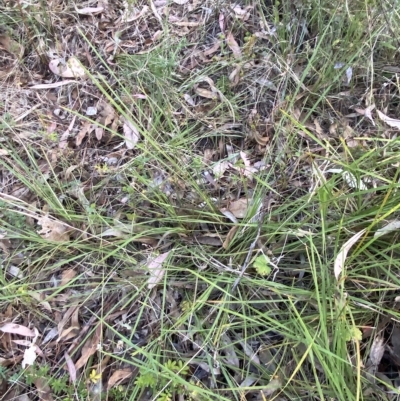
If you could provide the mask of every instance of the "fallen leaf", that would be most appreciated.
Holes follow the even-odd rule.
[[[76,374],[76,369],[74,364],[71,358],[67,352],[66,351],[64,355],[65,357],[66,363],[71,380],[72,383],[75,383],[77,375]]]
[[[61,282],[61,286],[64,286],[68,284],[76,275],[77,274],[75,270],[71,269],[68,269],[62,272]]]
[[[81,9],[75,8],[77,13],[79,14],[86,15],[95,15],[100,13],[103,12],[104,8],[105,7],[86,7]]]
[[[82,78],[86,76],[86,72],[85,69],[81,63],[76,57],[72,56],[68,60],[65,64],[61,58],[51,60],[49,64],[49,69],[56,75],[66,78]]]
[[[343,269],[344,265],[348,252],[353,245],[358,241],[361,236],[365,233],[366,229],[363,229],[363,230],[352,236],[341,248],[338,255],[337,256],[334,263],[334,274],[337,280],[338,280],[341,273]]]
[[[169,255],[170,251],[169,251],[162,254],[161,254],[151,261],[147,266],[150,271],[150,276],[148,282],[148,288],[151,289],[155,287],[162,279],[165,273],[165,269],[162,266],[163,263]]]
[[[267,397],[271,396],[271,395],[282,387],[282,382],[280,378],[278,377],[277,377],[273,379],[262,389],[262,393],[264,397],[264,400],[266,396]]]
[[[391,118],[387,116],[383,113],[378,110],[377,109],[377,113],[380,119],[388,125],[394,128],[396,128],[400,129],[400,120]]]
[[[342,174],[342,176],[345,181],[350,188],[361,190],[367,190],[368,188],[365,183],[361,180],[357,180],[355,176],[351,173],[342,169],[331,169],[324,171],[327,173],[331,173]]]
[[[124,117],[122,117],[123,125],[123,129],[125,140],[125,144],[128,149],[134,149],[140,138],[140,134],[134,123]]]
[[[34,380],[34,383],[37,389],[37,393],[40,401],[53,401],[53,396],[52,396],[50,387],[48,383],[48,378],[45,378],[39,377]]]
[[[186,4],[190,1],[188,0],[172,0],[175,4],[182,5]]]
[[[216,163],[215,164],[213,168],[213,173],[215,180],[217,180],[221,178],[223,176],[227,169],[231,167],[231,163],[225,160],[223,160]]]
[[[228,210],[237,218],[243,218],[246,216],[248,208],[248,199],[246,198],[241,198],[237,200],[230,203]]]
[[[37,355],[36,351],[37,347],[36,345],[32,344],[31,343],[30,347],[25,350],[23,360],[21,365],[24,370],[28,365],[31,366],[33,365],[36,359]]]
[[[192,97],[188,94],[184,94],[183,96],[185,100],[189,105],[194,107],[195,105],[196,107],[196,104]]]
[[[107,386],[107,390],[109,390],[113,387],[120,384],[122,382],[127,379],[131,377],[133,372],[131,369],[127,368],[126,369],[122,369],[114,371],[110,378],[109,378]]]
[[[95,354],[98,348],[99,343],[101,339],[102,329],[102,324],[98,324],[98,325],[93,336],[88,339],[85,343],[82,349],[81,356],[75,365],[75,369],[78,370],[85,365],[90,357],[91,356]]]
[[[239,359],[236,353],[235,348],[227,334],[224,333],[220,338],[221,340],[221,349],[225,354],[226,361],[229,365],[237,367],[239,367],[240,363]]]
[[[388,223],[388,224],[383,227],[379,229],[375,232],[374,237],[376,238],[389,233],[397,230],[400,229],[400,222],[399,220],[395,220]]]
[[[146,15],[150,10],[149,6],[145,5],[143,7],[141,11],[139,11],[136,7],[132,7],[133,3],[126,1],[124,3],[125,9],[121,18],[124,23],[131,22],[140,18]]]
[[[75,123],[76,117],[74,115],[67,129],[62,135],[60,139],[59,146],[60,149],[66,149],[68,145],[68,138],[73,129]]]
[[[385,339],[381,336],[377,335],[374,340],[370,348],[369,357],[367,363],[367,365],[372,365],[370,366],[377,367],[380,363],[382,358],[385,350]]]
[[[76,83],[78,83],[78,81],[70,80],[64,80],[66,81],[61,81],[53,83],[45,84],[41,84],[33,85],[28,88],[32,89],[51,89],[60,87],[66,85]]]
[[[231,50],[233,54],[233,56],[237,59],[242,57],[242,53],[240,47],[234,37],[232,33],[231,32],[226,35],[226,42],[228,46]]]
[[[66,242],[70,240],[67,228],[65,225],[58,221],[50,219],[49,215],[47,213],[45,216],[38,218],[38,224],[42,226],[42,229],[38,232],[42,238],[52,241],[61,242]]]
[[[17,324],[11,323],[7,323],[1,327],[0,328],[1,331],[5,333],[16,334],[23,336],[30,337],[35,337],[35,332],[27,327]]]
[[[196,94],[202,97],[212,99],[216,99],[218,96],[218,94],[209,90],[203,88],[197,87],[195,90]]]
[[[88,121],[85,121],[75,140],[76,146],[80,146],[83,140],[86,135],[91,133],[95,128],[95,126],[92,122]]]

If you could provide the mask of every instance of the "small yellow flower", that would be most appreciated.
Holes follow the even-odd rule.
[[[89,377],[90,381],[95,384],[101,379],[101,373],[97,374],[95,369],[93,369],[90,374]]]

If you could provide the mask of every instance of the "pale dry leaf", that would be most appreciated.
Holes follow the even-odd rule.
[[[226,36],[226,42],[228,46],[231,50],[233,54],[234,58],[238,59],[242,57],[242,53],[240,47],[231,32],[229,32]]]
[[[104,11],[104,7],[86,7],[80,9],[76,8],[76,12],[79,14],[84,15],[95,15],[103,12]]]
[[[61,281],[61,286],[64,286],[68,284],[76,275],[77,274],[75,270],[73,269],[67,269],[62,272]]]
[[[394,128],[396,128],[400,129],[400,120],[391,118],[389,117],[383,113],[381,111],[377,110],[377,113],[380,119],[388,125]]]
[[[50,89],[57,88],[62,86],[71,84],[76,83],[78,83],[78,81],[72,80],[63,80],[65,81],[54,82],[56,83],[43,84],[39,84],[33,85],[28,88],[32,89]]]
[[[200,96],[206,98],[212,99],[216,99],[218,96],[218,94],[209,90],[202,88],[198,87],[196,88],[195,89],[195,93]]]
[[[68,60],[64,65],[63,60],[59,58],[50,61],[49,65],[49,69],[56,75],[58,75],[64,78],[83,78],[87,75],[85,69],[81,63],[76,57],[72,56]]]
[[[361,190],[367,190],[368,188],[365,183],[361,180],[357,180],[355,176],[350,172],[342,169],[329,169],[324,172],[327,173],[342,174],[342,176],[344,180],[350,188]]]
[[[220,209],[220,212],[232,222],[236,224],[238,223],[238,221],[236,217],[230,211],[225,208],[221,208],[223,209]]]
[[[47,213],[45,216],[38,218],[38,224],[42,226],[42,229],[38,232],[42,238],[52,241],[59,242],[66,242],[70,240],[70,238],[67,227],[62,223],[58,221],[50,219],[49,215]]]
[[[372,112],[375,108],[375,104],[373,104],[369,106],[364,110],[364,115],[371,121],[373,126],[375,126],[375,123],[372,116]]]
[[[399,220],[395,220],[388,223],[388,224],[383,227],[379,229],[375,232],[374,237],[376,238],[389,233],[397,230],[400,229],[400,222]]]
[[[74,383],[75,383],[77,375],[76,369],[74,364],[71,358],[67,352],[66,351],[64,355],[66,362],[67,368],[70,375],[71,382]]]
[[[58,336],[58,329],[55,327],[54,327],[48,331],[42,342],[42,344],[45,344],[53,339]]]
[[[28,365],[31,366],[33,365],[36,359],[37,355],[36,350],[37,350],[37,346],[33,344],[31,344],[25,351],[21,366],[22,366],[22,369],[25,369]]]
[[[223,176],[227,169],[231,167],[231,163],[225,160],[223,160],[216,163],[213,168],[213,174],[215,179],[217,180]]]
[[[262,395],[263,393],[264,397],[268,397],[275,393],[275,392],[281,388],[283,383],[279,377],[274,377],[262,390]]]
[[[123,230],[115,228],[111,228],[104,231],[104,232],[99,235],[104,236],[105,236],[121,238],[126,238],[129,236],[128,233],[123,231]]]
[[[120,384],[121,383],[132,376],[132,370],[128,368],[124,369],[120,369],[113,372],[113,373],[109,379],[107,385],[107,390],[109,390],[113,387]]]
[[[28,340],[12,340],[12,342],[18,345],[26,346],[27,347],[31,346],[32,342]]]
[[[190,1],[188,0],[172,0],[175,4],[182,5],[186,4]]]
[[[335,260],[334,265],[334,274],[336,279],[338,280],[340,275],[342,272],[347,255],[350,249],[361,237],[364,233],[365,233],[366,229],[363,229],[363,230],[352,236],[341,248]]]
[[[168,256],[170,252],[171,251],[169,251],[162,254],[161,254],[151,261],[147,266],[150,272],[150,276],[148,282],[148,288],[151,289],[155,287],[162,279],[165,273],[165,270],[162,265]]]
[[[22,325],[11,323],[6,323],[6,324],[1,327],[0,326],[0,331],[5,332],[3,333],[17,334],[22,336],[31,337],[35,337],[35,332],[27,327]]]
[[[380,336],[376,336],[371,346],[370,350],[369,359],[368,361],[372,366],[377,367],[380,363],[382,358],[385,351],[385,340],[384,338]]]
[[[239,359],[236,353],[235,348],[227,334],[224,333],[220,338],[222,345],[221,349],[225,354],[226,361],[229,365],[237,367],[239,367],[240,363]]]
[[[189,105],[194,107],[195,105],[196,107],[196,104],[192,97],[188,94],[184,94],[183,96],[185,100]]]
[[[123,126],[123,130],[125,139],[125,144],[128,149],[134,149],[138,142],[140,138],[140,134],[137,128],[133,122],[129,120],[124,117],[122,117]]]
[[[244,198],[241,198],[237,200],[230,203],[228,210],[237,218],[243,218],[246,216],[249,204],[248,199]]]

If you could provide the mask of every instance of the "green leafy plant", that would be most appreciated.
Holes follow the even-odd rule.
[[[254,260],[253,267],[256,269],[257,273],[263,276],[269,275],[271,272],[270,262],[268,257],[263,254],[259,256]]]

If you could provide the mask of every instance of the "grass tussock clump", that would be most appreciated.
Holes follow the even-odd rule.
[[[398,33],[400,6],[374,0],[331,3],[321,0],[266,2],[199,2],[195,0],[106,2],[4,2],[0,7],[0,286],[0,392],[2,399],[143,401],[268,400],[394,400],[398,395],[400,358],[399,323],[399,187]]]

